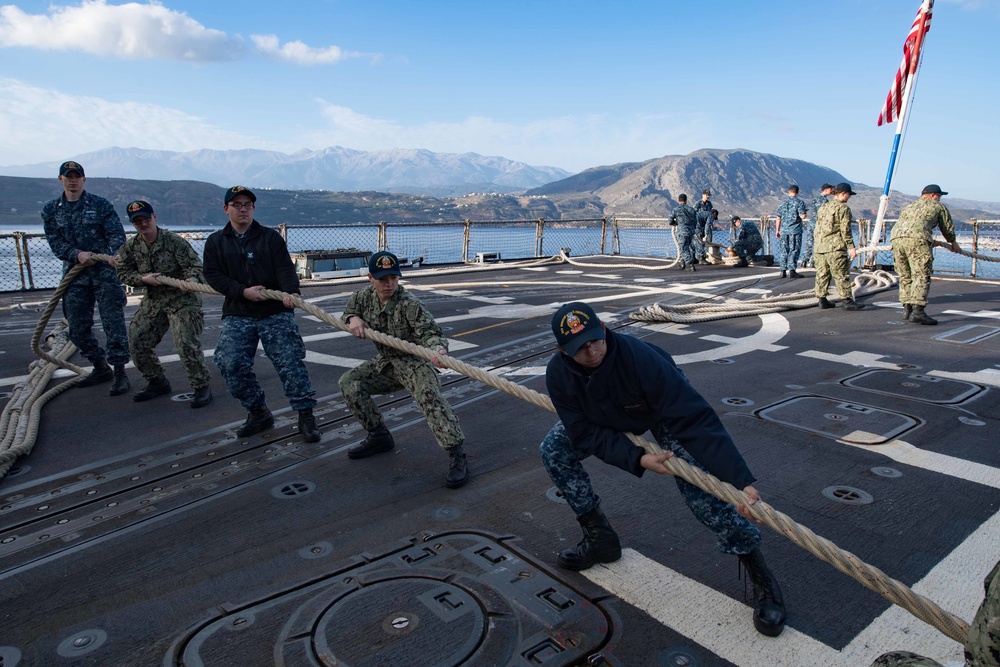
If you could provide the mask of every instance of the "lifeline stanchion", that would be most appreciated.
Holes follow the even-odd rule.
[[[811,553],[960,643],[964,643],[969,633],[969,624],[903,584],[793,520],[762,500],[748,506],[751,517],[769,527]],[[438,352],[367,328],[365,338],[429,361],[438,361],[443,366],[551,412],[556,411],[549,397]],[[733,505],[747,505],[747,498],[743,492],[674,456],[663,463],[671,473]],[[262,296],[279,301],[290,296],[295,305],[328,324],[347,332],[351,331],[346,323],[297,296],[275,290],[263,289]],[[207,285],[160,276],[159,283],[209,294],[218,294]],[[663,453],[659,445],[628,433],[630,440],[646,452],[656,454]],[[48,317],[43,317],[32,340],[34,345],[48,321]],[[55,356],[52,362],[67,367],[73,366]],[[96,259],[107,261],[112,258],[95,254]],[[50,317],[54,307],[45,310]]]

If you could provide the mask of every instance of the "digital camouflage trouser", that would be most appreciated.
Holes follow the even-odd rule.
[[[781,270],[795,270],[798,264],[800,254],[802,237],[802,233],[794,233],[790,234],[782,234],[781,241],[782,255],[780,263]]]
[[[190,305],[168,309],[162,307],[147,295],[143,299],[129,326],[128,338],[134,364],[147,382],[163,376],[164,370],[155,351],[156,346],[161,342],[168,328],[172,330],[174,345],[192,388],[196,389],[208,385],[210,381],[210,373],[204,357],[200,340],[204,323],[203,314],[200,305]]]
[[[853,298],[849,276],[850,261],[845,251],[834,251],[815,254],[815,266],[816,270],[814,295],[818,298],[825,298],[829,290],[829,283],[832,275],[835,282],[838,293],[842,299],[849,300]]]
[[[803,234],[801,258],[804,262],[809,262],[813,260],[814,236],[814,222],[808,221],[803,223]]]
[[[600,499],[594,491],[590,479],[581,462],[590,455],[574,445],[560,420],[549,432],[540,445],[543,464],[554,483],[575,513],[579,516],[587,513],[599,505]],[[688,508],[700,522],[716,534],[718,551],[728,554],[747,554],[759,546],[761,539],[760,531],[738,512],[734,506],[723,501],[678,477],[673,477]],[[662,424],[658,424],[652,430],[654,437],[664,450],[669,450],[693,466],[704,469],[679,443]]]
[[[457,417],[442,393],[437,371],[429,362],[415,357],[398,357],[390,359],[380,356],[346,372],[341,376],[339,383],[345,402],[366,431],[373,432],[383,425],[382,415],[372,397],[373,394],[383,394],[404,389],[410,393],[427,422],[439,446],[446,451],[464,442],[464,435]]]
[[[678,254],[685,263],[691,265],[695,257],[694,238],[694,229],[684,226],[677,226],[677,236]]]
[[[255,408],[265,405],[265,396],[253,369],[258,343],[262,344],[266,355],[271,361],[281,380],[285,395],[289,399],[291,407],[296,410],[312,409],[317,404],[304,360],[305,348],[292,312],[285,312],[258,319],[244,316],[228,316],[224,318],[221,334],[214,354],[214,362],[219,369],[231,393],[248,412]]]
[[[736,241],[732,246],[734,251],[741,259],[748,260],[752,259],[762,248],[762,246],[758,244],[751,245],[741,241]]]
[[[899,277],[899,301],[903,304],[926,306],[933,266],[933,254],[931,244],[921,239],[903,237],[891,241],[895,270]]]
[[[106,358],[110,365],[124,365],[130,360],[124,313],[126,302],[124,287],[118,280],[113,268],[106,264],[102,263],[84,270],[70,285],[63,296],[63,312],[69,324],[68,333],[70,339],[79,349],[82,356],[94,363]],[[101,348],[93,331],[95,302],[99,311],[101,321],[107,340],[107,352]]]

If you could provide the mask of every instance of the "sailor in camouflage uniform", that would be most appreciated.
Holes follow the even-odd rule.
[[[681,258],[681,270],[688,268],[693,272],[695,272],[693,242],[697,225],[697,215],[694,208],[687,205],[687,194],[680,194],[677,199],[679,205],[673,209],[670,219],[670,225],[676,226],[678,251]]]
[[[756,224],[750,221],[743,222],[739,216],[733,216],[731,222],[735,228],[732,249],[741,260],[733,266],[736,268],[749,266],[749,259],[754,257],[763,247],[763,240],[760,232]]]
[[[998,562],[984,580],[985,598],[973,620],[964,647],[964,667],[1000,667],[1000,562]],[[884,654],[872,663],[872,667],[943,667],[939,662],[910,652],[900,651]]]
[[[933,264],[933,230],[938,227],[954,252],[959,251],[953,222],[949,210],[940,202],[941,196],[949,194],[934,183],[923,188],[921,198],[903,208],[896,223],[893,227],[890,239],[896,272],[899,276],[899,299],[904,309],[904,318],[916,324],[934,325],[938,322],[925,313]]]
[[[697,242],[697,256],[698,260],[705,263],[707,255],[707,245],[712,242],[712,217],[711,213],[713,208],[710,198],[711,194],[710,189],[705,189],[702,194],[701,201],[697,202],[694,207],[697,221],[695,233],[695,239]]]
[[[857,254],[851,228],[852,212],[846,203],[852,195],[856,194],[848,183],[841,183],[834,187],[834,200],[826,203],[819,209],[815,231],[815,253],[816,275],[814,292],[820,308],[826,309],[835,307],[827,298],[831,275],[836,283],[837,289],[846,310],[859,310],[865,306],[855,301],[852,294],[849,271],[850,262]]]
[[[63,312],[69,324],[69,338],[93,365],[92,372],[77,383],[76,387],[86,387],[113,380],[109,394],[113,396],[126,393],[131,388],[124,366],[130,361],[124,315],[126,300],[125,292],[115,273],[115,261],[110,264],[91,258],[94,253],[114,256],[125,241],[124,229],[114,207],[107,199],[90,194],[83,189],[86,179],[84,169],[79,163],[68,161],[60,165],[59,176],[64,192],[62,196],[45,204],[41,213],[46,238],[53,253],[63,261],[64,275],[79,262],[87,267],[73,281],[63,296]],[[107,352],[101,348],[93,332],[95,302],[98,308],[107,340]]]
[[[546,386],[560,420],[549,432],[540,446],[543,465],[580,522],[585,537],[577,546],[561,552],[557,559],[558,566],[577,571],[620,559],[621,542],[601,509],[600,501],[581,462],[592,455],[639,477],[647,471],[668,475],[665,460],[675,455],[744,491],[751,505],[759,500],[755,479],[715,411],[693,387],[668,353],[639,339],[608,330],[587,303],[575,302],[560,306],[550,322],[559,349],[546,367]],[[744,505],[738,509],[676,476],[676,483],[689,509],[701,523],[715,533],[720,552],[738,556],[753,582],[755,600],[754,625],[761,634],[777,637],[785,625],[785,610],[781,592],[760,551],[761,532],[746,518],[750,513]],[[649,430],[665,451],[661,454],[648,454],[628,440],[627,433],[643,433]]]
[[[813,198],[810,205],[810,216],[803,224],[803,230],[802,252],[801,256],[803,269],[814,264],[813,259],[814,239],[814,230],[819,208],[828,201],[828,196],[832,194],[833,186],[828,183],[824,183],[821,187],[821,194]]]
[[[224,296],[222,329],[213,358],[231,393],[248,412],[247,420],[235,433],[241,438],[272,427],[274,419],[253,369],[259,342],[280,377],[284,392],[292,408],[298,412],[298,429],[306,442],[318,442],[321,438],[312,410],[317,403],[305,363],[305,347],[294,317],[295,303],[290,296],[299,294],[299,280],[284,240],[277,231],[263,226],[254,219],[256,195],[244,186],[235,186],[225,191],[224,210],[230,219],[225,228],[210,235],[204,248],[204,275],[207,283]],[[281,291],[287,294],[281,302],[263,295],[264,289]]]
[[[788,277],[795,278],[799,277],[796,270],[801,249],[802,235],[802,222],[807,214],[806,204],[798,197],[799,187],[793,184],[787,190],[788,197],[779,205],[776,214],[776,236],[781,240],[782,254],[780,265],[782,278]]]
[[[211,402],[210,376],[200,342],[204,324],[201,295],[186,288],[176,288],[159,283],[160,276],[196,283],[204,283],[201,259],[187,241],[175,233],[158,227],[155,211],[147,201],[133,201],[126,208],[128,218],[138,232],[122,246],[117,264],[117,274],[120,281],[134,287],[145,287],[145,294],[129,326],[129,343],[135,365],[147,382],[147,386],[133,395],[133,401],[140,402],[169,393],[172,388],[155,351],[169,327],[173,333],[174,344],[193,391],[191,408],[202,408]]]
[[[393,450],[394,441],[371,394],[384,394],[406,388],[423,414],[439,446],[449,454],[450,463],[445,482],[448,488],[458,488],[467,482],[468,470],[463,444],[464,435],[457,417],[442,393],[438,373],[430,362],[376,342],[377,357],[342,374],[339,383],[345,400],[352,412],[368,433],[364,441],[348,450],[349,458],[358,459]],[[371,256],[369,263],[369,286],[352,294],[344,310],[343,318],[355,336],[363,339],[367,328],[437,351],[439,355],[447,354],[448,343],[440,327],[422,303],[398,284],[401,274],[398,258],[390,252],[382,251]],[[435,365],[443,367],[436,359]]]

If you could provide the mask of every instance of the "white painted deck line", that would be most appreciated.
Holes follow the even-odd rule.
[[[988,368],[975,372],[963,372],[929,371],[927,375],[993,386],[1000,387],[1000,371],[992,368]]]
[[[595,566],[582,573],[592,581],[626,602],[646,612],[663,624],[739,667],[865,667],[881,654],[893,650],[909,650],[926,655],[948,665],[961,665],[962,653],[960,645],[898,607],[891,607],[840,651],[789,627],[777,638],[764,637],[753,628],[751,607],[690,579],[630,549],[625,549],[621,561],[604,566]],[[984,548],[982,536],[987,533],[1000,534],[1000,517],[999,513],[931,571],[914,589],[923,594],[942,594],[937,603],[951,601],[961,617],[970,620],[982,599],[982,580],[994,563],[996,538],[992,538],[994,551]],[[788,613],[794,625],[794,604],[792,600]]]
[[[920,449],[911,444],[901,440],[894,440],[888,443],[879,445],[865,445],[839,440],[838,443],[865,450],[885,456],[897,462],[980,484],[994,488],[1000,489],[1000,469],[960,458]],[[856,433],[849,436],[852,440],[856,436],[876,438],[873,434]],[[995,552],[1000,556],[1000,548]],[[998,543],[1000,543],[1000,534],[998,534]]]
[[[724,358],[729,358],[761,350],[785,349],[775,344],[787,335],[790,329],[789,321],[779,313],[773,313],[758,316],[762,323],[762,328],[752,335],[737,339],[724,338],[725,344],[719,347],[696,353],[675,356],[674,360],[678,365]],[[716,337],[703,337],[710,340]]]
[[[801,356],[855,366],[859,366],[879,368],[894,370],[902,370],[898,364],[880,361],[884,355],[856,351],[840,355],[832,354],[814,350],[808,350],[796,354]]]

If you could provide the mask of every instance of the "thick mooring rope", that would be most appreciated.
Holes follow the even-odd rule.
[[[969,624],[908,587],[808,529],[761,500],[747,507],[752,518],[766,525],[808,551],[956,641],[964,644],[969,633]],[[436,360],[447,368],[551,412],[556,411],[549,397],[451,357],[368,328],[365,337],[373,341],[430,361]],[[733,505],[747,505],[747,498],[743,492],[674,456],[663,462],[671,473]],[[261,294],[266,298],[280,300],[290,296],[296,307],[345,332],[351,332],[346,323],[295,295],[265,288]],[[218,294],[209,286],[160,276],[159,283],[176,287],[184,286],[206,294]],[[42,356],[35,346],[54,309],[54,304],[43,313],[32,339],[32,349]],[[630,440],[648,453],[659,454],[663,451],[659,445],[629,433]],[[83,370],[56,356],[47,355],[53,364],[79,371]],[[106,261],[112,259],[104,255],[94,255],[95,259]],[[68,284],[74,275],[71,271],[62,282]],[[59,301],[55,294],[52,302]],[[71,384],[63,383],[58,389]]]

